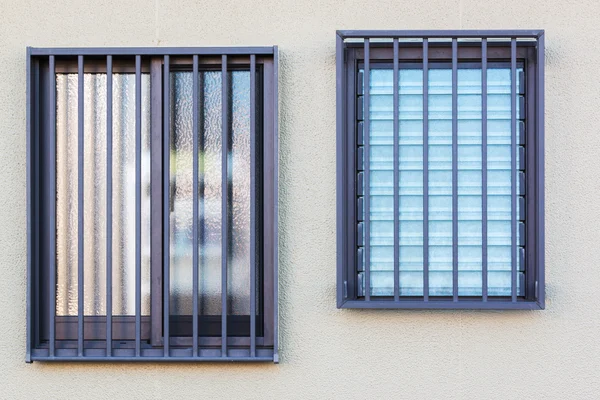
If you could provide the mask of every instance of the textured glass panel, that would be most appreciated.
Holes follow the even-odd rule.
[[[231,117],[231,126],[232,146],[230,170],[231,180],[231,230],[230,263],[228,271],[229,314],[238,315],[250,315],[250,309],[250,187],[250,73],[246,71],[234,71],[228,74],[232,86],[230,93]]]
[[[76,74],[56,74],[56,123],[57,191],[56,216],[57,232],[57,258],[56,315],[78,315],[78,284],[77,279],[78,257],[78,182],[78,80]]]
[[[192,104],[192,72],[176,72],[171,74],[171,127],[171,136],[170,179],[171,183],[170,212],[170,292],[171,296],[170,307],[171,314],[192,314],[192,265],[193,247],[192,243],[193,235],[193,207],[193,173],[192,169],[193,155]]]
[[[77,287],[78,231],[78,157],[84,157],[84,315],[104,315],[106,311],[106,279],[107,179],[106,74],[84,74],[84,154],[78,154],[78,74],[57,74],[57,290],[57,315],[77,315],[78,309]],[[135,87],[135,76],[115,74],[113,78],[113,205],[113,254],[113,315],[133,315],[135,311]],[[142,191],[142,313],[148,315],[150,306],[149,219],[149,126],[150,115],[149,102],[150,88],[148,75],[142,75],[142,186],[147,189]]]
[[[222,167],[222,102],[221,89],[222,83],[221,72],[211,72],[200,73],[201,91],[201,101],[202,131],[200,139],[202,153],[200,157],[200,165],[201,175],[199,179],[203,180],[204,194],[199,200],[200,216],[203,225],[200,249],[200,259],[199,306],[201,315],[213,315],[221,313],[221,231]]]
[[[136,257],[135,228],[135,137],[136,133],[135,120],[135,74],[113,74],[113,195],[112,205],[113,213],[112,228],[113,242],[113,275],[112,298],[114,315],[135,315],[135,285]],[[141,215],[142,287],[142,315],[150,315],[150,145],[150,80],[148,74],[142,74],[142,184]]]
[[[84,79],[84,198],[84,311],[85,315],[101,315],[106,314],[106,198],[106,119],[106,74],[85,74]]]
[[[201,236],[199,246],[199,312],[204,315],[221,314],[221,220],[222,183],[221,179],[222,125],[221,72],[200,72],[200,80],[202,93],[199,101],[202,127],[199,139],[199,231]],[[171,313],[177,315],[190,315],[193,311],[192,301],[193,209],[193,126],[192,72],[176,72],[171,74],[172,133],[171,178],[171,247],[170,251],[171,269]],[[248,71],[233,71],[228,76],[231,87],[228,100],[230,107],[230,144],[228,180],[229,192],[227,215],[229,223],[228,270],[228,314],[249,315],[250,281],[250,122],[250,77]]]
[[[372,69],[370,73],[370,106],[369,110],[370,168],[370,243],[371,295],[393,295],[393,169],[399,167],[400,295],[422,295],[423,231],[423,71],[419,69],[399,69],[399,165],[393,165],[393,71],[389,69]],[[459,295],[482,295],[482,204],[483,198],[482,177],[482,89],[481,68],[459,68],[457,79],[457,141],[458,249]],[[452,295],[452,193],[452,70],[448,68],[433,68],[429,70],[428,91],[428,171],[429,245],[430,295]],[[511,170],[512,166],[511,133],[511,81],[510,68],[488,68],[487,182],[489,296],[510,294],[511,245]],[[521,184],[524,175],[520,171],[517,183],[517,194],[525,194]],[[520,107],[523,95],[517,95],[517,120],[522,118]],[[519,294],[523,294],[523,273],[518,278]],[[504,275],[496,273],[496,269],[505,270]],[[517,257],[517,265],[521,271],[521,260]],[[517,93],[523,92],[518,82]],[[518,152],[517,165],[522,163]],[[518,243],[522,245],[519,228]],[[523,74],[522,67],[516,73]]]

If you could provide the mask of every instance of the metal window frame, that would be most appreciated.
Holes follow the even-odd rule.
[[[337,227],[337,308],[380,309],[459,309],[540,310],[545,308],[544,243],[544,30],[341,30],[336,32],[336,77]],[[451,62],[454,83],[457,68],[464,63],[478,62],[484,72],[489,61],[496,59],[508,60],[515,77],[516,58],[528,60],[525,75],[536,78],[527,80],[526,97],[527,118],[526,125],[526,180],[525,184],[527,221],[526,226],[526,297],[517,297],[515,290],[505,298],[488,297],[485,292],[480,296],[458,296],[456,289],[456,253],[453,257],[453,295],[444,297],[429,296],[427,285],[423,295],[403,298],[398,295],[398,278],[394,276],[394,295],[388,297],[358,296],[356,290],[358,256],[356,252],[358,231],[357,220],[357,193],[364,189],[356,177],[357,154],[356,101],[357,59],[368,60],[362,63],[367,70],[378,63],[387,62],[394,70],[394,77],[398,72],[398,60],[421,64],[425,78],[428,69],[434,68],[432,62]],[[453,89],[453,137],[456,130],[456,91]],[[513,193],[512,197],[513,217],[512,229],[515,233],[515,180],[513,175]],[[514,138],[516,134],[514,104],[513,98],[511,124]],[[512,286],[516,288],[516,265],[513,254]],[[398,91],[394,84],[394,104],[398,104]],[[427,265],[424,265],[424,286],[427,282]],[[482,126],[487,121],[487,113],[483,111]],[[397,212],[394,212],[394,225],[398,227]],[[424,259],[427,264],[427,248],[424,243]],[[487,271],[485,255],[481,271]],[[483,241],[482,250],[486,255],[487,242]],[[368,128],[363,127],[365,143]],[[393,123],[394,132],[398,131],[398,123]],[[394,272],[398,271],[398,263],[394,261]],[[398,152],[394,150],[394,160],[398,159]],[[511,89],[515,93],[515,78]],[[393,254],[397,254],[397,239]],[[425,116],[424,131],[428,130]],[[513,152],[517,149],[513,139]],[[399,202],[394,195],[394,205]],[[457,196],[454,190],[453,203]],[[456,156],[456,145],[452,149]],[[428,112],[425,105],[424,116]],[[487,277],[483,272],[484,283]]]
[[[26,48],[27,205],[27,320],[26,361],[103,361],[168,362],[205,361],[279,362],[278,335],[278,47],[270,47],[60,48]],[[250,262],[258,263],[257,250],[262,254],[262,273],[258,278],[255,268],[251,268],[251,310],[260,312],[249,315],[251,333],[235,337],[240,318],[225,317],[226,307],[217,321],[198,314],[197,300],[193,305],[192,322],[219,324],[219,336],[203,336],[197,323],[192,323],[192,336],[169,336],[169,318],[162,318],[162,312],[168,308],[168,256],[165,227],[169,220],[163,206],[168,203],[169,166],[165,144],[169,142],[170,125],[168,121],[169,103],[169,66],[194,72],[204,69],[225,71],[242,67],[261,76],[252,75],[250,108],[260,112],[260,122],[253,113],[251,120],[251,137],[262,137],[251,146],[251,154],[255,157],[258,151],[262,154],[261,176],[252,175],[251,199],[256,199],[258,190],[262,200],[261,219],[253,202],[251,224],[263,226],[260,241],[252,234],[253,251]],[[56,72],[77,72],[79,85],[78,123],[79,147],[83,146],[83,74],[93,72],[124,72],[136,73],[136,238],[135,316],[112,316],[111,295],[107,296],[107,316],[84,316],[82,306],[83,252],[79,252],[78,269],[79,289],[79,315],[71,317],[56,316],[56,248],[55,237],[56,215],[56,149]],[[167,297],[151,303],[151,316],[141,315],[141,267],[139,239],[140,229],[141,73],[149,73],[153,89],[151,93],[151,194],[153,211],[151,217],[151,251],[152,297],[159,298],[163,289]],[[112,145],[112,96],[108,96],[107,105],[107,145]],[[107,247],[107,287],[111,287],[111,243]],[[79,162],[79,208],[83,207],[82,199],[83,177],[80,156]],[[200,128],[198,107],[194,107],[193,125],[196,132]],[[78,241],[79,248],[85,239],[81,217]],[[228,114],[223,114],[223,136],[227,138]],[[255,293],[261,287],[262,313],[258,308]],[[192,93],[199,94],[198,79],[195,73]],[[107,94],[112,93],[112,75],[108,73]],[[112,193],[111,177],[107,182],[107,199]],[[256,334],[257,318],[261,318],[261,336]],[[194,241],[198,243],[198,223],[194,227]],[[112,176],[112,163],[108,162],[106,174]],[[224,218],[223,229],[227,233],[229,218]],[[193,176],[198,176],[197,158],[193,168]],[[111,222],[111,202],[108,201],[107,214]],[[223,93],[227,93],[227,79],[223,79]],[[198,149],[198,135],[194,135],[194,149]],[[46,328],[47,342],[42,342],[42,332]],[[223,101],[223,110],[227,112],[227,101]],[[227,162],[227,151],[224,147],[223,157]],[[257,151],[255,143],[261,143],[261,149]],[[202,183],[195,182],[195,187],[202,188]],[[198,275],[196,263],[192,274]],[[194,104],[198,105],[198,96],[194,96]],[[223,171],[231,167],[226,161]],[[109,150],[107,161],[113,159]],[[228,185],[225,172],[223,184]],[[233,326],[227,330],[228,319]],[[112,234],[106,232],[109,243]],[[225,260],[221,268],[228,268]],[[196,283],[192,291],[198,292]]]

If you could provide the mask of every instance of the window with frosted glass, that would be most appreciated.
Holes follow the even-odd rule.
[[[30,293],[28,360],[146,360],[277,361],[276,255],[277,147],[276,59],[274,46],[249,48],[171,49],[165,55],[158,49],[103,49],[30,49],[28,76],[29,255]]]
[[[338,35],[338,104],[338,154],[338,226],[345,227],[338,234],[338,307],[473,308],[544,308],[540,285],[543,277],[543,151],[543,31],[489,31],[489,37],[480,36],[481,32],[455,31],[446,37],[443,32],[430,31],[433,37],[414,35],[410,32],[340,31]]]

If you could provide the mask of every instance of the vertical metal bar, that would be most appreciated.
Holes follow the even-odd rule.
[[[221,279],[221,338],[222,342],[221,345],[222,357],[227,357],[227,313],[228,315],[227,280],[228,252],[228,198],[228,174],[229,170],[228,165],[229,146],[228,135],[229,137],[228,126],[229,122],[228,115],[228,86],[227,55],[222,55],[222,147],[222,203],[221,246],[222,244],[221,253],[222,262]]]
[[[429,240],[428,195],[428,39],[424,37],[423,42],[423,129],[423,295],[426,302],[429,300]]]
[[[112,199],[113,195],[112,168],[113,126],[112,117],[113,109],[113,79],[112,74],[113,62],[112,57],[110,54],[107,58],[107,178],[107,203],[106,246],[106,353],[108,357],[112,356],[112,220]]]
[[[537,236],[535,223],[537,210],[536,195],[536,165],[537,159],[535,155],[535,147],[537,142],[536,135],[536,109],[537,105],[536,96],[536,80],[537,63],[535,54],[538,50],[535,48],[529,48],[527,54],[527,60],[525,74],[525,102],[526,106],[525,115],[524,133],[520,127],[520,121],[517,121],[517,135],[518,141],[517,145],[524,145],[525,155],[525,171],[526,187],[525,192],[529,195],[524,197],[525,207],[524,213],[518,213],[520,219],[523,215],[526,219],[525,229],[526,233],[525,241],[524,260],[520,254],[518,259],[524,261],[525,287],[525,296],[528,301],[536,301],[536,258],[535,253],[537,249],[535,245]]]
[[[164,73],[163,82],[163,127],[163,155],[164,159],[163,166],[163,182],[164,186],[163,193],[163,268],[163,348],[165,357],[169,357],[170,353],[170,334],[169,330],[170,316],[170,275],[170,188],[170,105],[170,60],[168,55],[165,55],[163,69]]]
[[[487,149],[487,64],[487,39],[483,37],[482,42],[482,300],[487,302],[488,290],[488,260],[487,237]]]
[[[27,323],[26,338],[26,362],[31,362],[31,358],[32,340],[34,336],[33,331],[34,324],[32,307],[33,301],[32,296],[33,272],[33,263],[32,259],[34,255],[33,236],[33,229],[34,225],[33,220],[33,198],[32,194],[34,182],[33,181],[33,158],[34,153],[33,146],[34,141],[32,132],[33,128],[32,119],[32,103],[33,97],[32,72],[31,48],[27,46],[26,53],[26,149],[27,155],[26,168],[27,184],[26,182],[27,220],[27,270],[26,319]]]
[[[151,132],[151,198],[150,202],[151,212],[150,220],[151,242],[151,253],[150,257],[151,269],[151,342],[152,346],[161,346],[163,342],[163,272],[164,268],[163,263],[164,246],[163,242],[164,234],[163,226],[164,214],[163,204],[164,172],[163,163],[164,159],[163,142],[163,95],[162,90],[163,84],[163,58],[156,57],[151,59],[151,89],[151,122],[150,126]]]
[[[275,202],[274,198],[275,190],[275,182],[270,178],[274,176],[274,141],[276,132],[273,104],[275,97],[275,86],[274,81],[276,77],[275,68],[275,60],[264,59],[263,66],[263,92],[264,106],[262,110],[263,118],[263,141],[262,145],[263,163],[263,174],[264,178],[262,191],[263,197],[263,240],[262,247],[263,264],[264,268],[262,301],[264,310],[263,325],[263,343],[267,346],[273,346],[275,351],[277,342],[275,335],[276,319],[276,274],[274,270],[277,261],[273,259],[275,254],[273,250],[276,245],[274,229]]]
[[[192,261],[193,273],[193,315],[192,319],[193,327],[193,355],[195,358],[198,354],[198,290],[199,268],[199,261],[198,257],[199,253],[198,227],[199,221],[198,209],[199,197],[198,189],[199,173],[199,159],[200,155],[198,150],[199,132],[199,74],[198,55],[193,55],[192,71],[193,73],[193,97],[192,101],[193,107],[192,135],[193,139],[193,245]]]
[[[347,202],[345,201],[346,191],[347,190],[344,177],[348,175],[346,168],[347,159],[345,150],[345,146],[347,141],[344,126],[345,114],[343,105],[345,82],[344,72],[345,52],[343,38],[336,34],[336,154],[337,158],[336,171],[337,175],[336,196],[337,217],[336,221],[337,275],[337,307],[341,307],[347,297],[347,293],[343,289],[347,274],[346,269],[348,265],[347,256],[347,247],[346,243],[348,235],[347,232]],[[356,269],[352,267],[353,274],[356,274]]]
[[[458,85],[457,78],[458,60],[457,39],[453,37],[452,42],[452,239],[453,291],[453,300],[458,302],[458,189],[457,185],[458,181],[458,142],[457,137],[458,125],[457,102],[457,93]]]
[[[84,336],[84,227],[84,132],[84,57],[80,55],[78,58],[78,356],[83,358]]]
[[[55,61],[55,56],[49,56],[49,105],[48,109],[49,123],[49,137],[51,145],[51,157],[50,180],[51,191],[49,200],[51,209],[48,226],[50,242],[48,247],[49,275],[49,352],[49,357],[54,357],[56,342],[55,338],[56,334],[56,240],[56,141],[56,84]]]
[[[516,71],[516,39],[511,37],[511,285],[512,301],[517,302],[517,221],[516,217],[517,203],[517,164],[516,159],[517,151],[516,128],[516,84],[517,80]]]
[[[256,357],[256,261],[256,184],[256,103],[256,55],[252,54],[250,57],[250,164],[250,236],[250,331],[250,357]]]
[[[544,190],[544,143],[545,139],[544,134],[545,130],[544,125],[544,85],[545,77],[544,73],[545,59],[545,45],[544,32],[538,37],[537,56],[536,103],[537,103],[536,116],[536,129],[537,129],[535,154],[537,159],[536,172],[536,184],[537,186],[535,191],[537,203],[537,212],[535,217],[537,226],[536,245],[536,266],[538,287],[537,294],[537,301],[541,309],[545,308],[545,275],[544,270],[545,256],[544,252],[545,244],[544,199],[545,195]]]
[[[544,189],[544,143],[545,139],[544,134],[545,130],[544,125],[544,112],[545,108],[544,99],[544,88],[545,76],[544,72],[545,64],[545,42],[544,33],[542,32],[538,39],[536,69],[537,67],[536,86],[536,139],[535,150],[531,149],[534,153],[536,158],[536,181],[535,194],[537,203],[535,219],[536,227],[536,255],[537,291],[536,289],[537,303],[541,309],[545,308],[545,275],[544,270],[545,256],[544,252],[545,246],[544,200],[545,196]]]
[[[135,179],[136,206],[135,217],[136,253],[135,292],[135,327],[136,355],[138,358],[141,354],[141,141],[142,143],[141,116],[142,101],[141,98],[141,55],[136,55],[135,59],[136,89],[135,93],[136,115],[136,136],[135,147],[136,161],[135,168],[136,172]]]
[[[394,300],[399,302],[399,288],[400,284],[399,275],[399,258],[400,254],[399,241],[399,231],[400,227],[399,220],[399,189],[400,185],[399,160],[399,51],[398,38],[393,38],[393,55],[394,59],[393,64],[393,208],[394,231],[393,235],[394,241],[394,261],[393,265],[394,269]]]
[[[279,162],[278,151],[279,147],[278,132],[278,114],[279,98],[278,100],[279,58],[278,47],[274,45],[273,52],[273,114],[273,181],[273,268],[273,346],[274,351],[273,358],[274,363],[279,363],[278,340],[278,248],[278,187],[278,168]]]
[[[364,225],[364,251],[365,255],[364,276],[364,291],[365,301],[370,301],[371,284],[370,275],[370,166],[370,123],[369,112],[370,90],[370,42],[368,38],[364,38],[364,91],[363,89],[364,96],[364,123],[363,127],[364,137]]]
[[[41,109],[41,104],[48,104],[42,98],[41,92],[46,90],[42,88],[40,78],[40,61],[36,59],[31,59],[32,79],[30,115],[32,119],[30,123],[31,135],[30,139],[31,173],[32,185],[30,189],[32,210],[31,231],[32,246],[30,279],[32,283],[30,301],[30,319],[33,323],[31,345],[35,347],[40,343],[41,329],[41,316],[43,311],[39,307],[40,298],[48,299],[44,295],[44,288],[41,283],[47,281],[47,273],[42,274],[40,270],[40,257],[44,257],[42,253],[41,238],[45,232],[38,232],[33,229],[42,220],[40,192],[42,185],[41,176],[43,170],[51,170],[55,167],[46,168],[42,166],[51,159],[42,162],[40,145],[41,135],[40,125],[46,120]],[[44,275],[44,281],[40,280]],[[29,53],[31,57],[31,47]]]

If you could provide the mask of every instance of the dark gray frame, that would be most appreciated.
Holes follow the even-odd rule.
[[[28,249],[27,274],[27,328],[26,361],[255,361],[278,361],[278,48],[267,47],[140,48],[27,48],[26,103],[27,155],[27,227]],[[262,181],[252,185],[251,199],[255,200],[259,189],[262,200],[262,235],[260,247],[263,268],[261,290],[263,327],[261,336],[256,335],[257,285],[256,267],[251,269],[250,335],[241,337],[227,335],[227,307],[222,307],[220,337],[202,336],[199,331],[197,295],[193,304],[192,337],[169,336],[168,238],[169,170],[169,123],[169,67],[185,65],[194,73],[201,67],[218,68],[224,72],[241,65],[253,72],[262,71],[261,77],[251,76],[251,110],[261,110],[261,132],[254,113],[251,118],[251,138],[262,134]],[[83,73],[97,71],[107,72],[107,94],[112,93],[112,71],[128,70],[136,74],[136,265],[135,316],[113,316],[111,300],[111,223],[107,223],[107,316],[83,316],[83,252],[78,261],[79,297],[78,317],[55,316],[56,259],[55,236],[56,181],[55,72],[71,69],[74,61],[79,78],[78,131],[80,148],[83,144]],[[152,213],[151,220],[151,288],[153,298],[160,298],[164,288],[163,301],[151,301],[151,316],[141,316],[140,202],[141,198],[141,71],[150,73],[153,89],[151,96],[152,117],[151,140],[151,182]],[[112,95],[107,97],[107,146],[112,144]],[[112,153],[107,154],[107,193],[109,200],[112,192]],[[223,136],[227,144],[228,117],[226,95],[223,102]],[[84,181],[81,157],[79,163],[79,208],[83,207],[82,190]],[[223,184],[227,185],[227,146],[223,147]],[[199,130],[199,108],[193,107],[193,130]],[[227,247],[227,218],[223,218],[222,246]],[[258,224],[256,205],[253,200],[251,223],[254,228]],[[78,241],[80,249],[85,239],[81,217]],[[223,295],[226,301],[226,277],[227,261],[225,256],[222,268],[225,274]],[[198,243],[199,229],[196,217],[193,227],[194,241]],[[48,343],[42,343],[41,328],[48,329]],[[193,83],[193,93],[198,95],[199,85],[197,72]],[[252,229],[251,242],[258,252],[258,241]],[[198,178],[198,161],[195,157],[192,174]],[[193,276],[198,277],[197,257],[195,253]],[[107,207],[108,221],[112,221],[110,200]],[[194,149],[198,151],[198,135],[194,135]],[[227,93],[227,77],[223,81],[223,93]],[[195,280],[192,293],[198,294],[198,286]],[[253,140],[251,155],[256,155],[256,146]],[[252,168],[252,181],[259,179]],[[195,179],[195,189],[203,186]],[[251,263],[259,263],[253,253]],[[198,96],[194,96],[194,104],[198,106]]]
[[[425,30],[415,31],[387,30],[379,31],[342,30],[336,32],[337,196],[337,308],[465,309],[527,309],[536,310],[545,308],[544,249],[544,30]],[[358,227],[357,223],[357,194],[364,190],[356,177],[357,154],[355,113],[357,108],[356,103],[357,59],[362,59],[367,72],[373,61],[393,64],[394,77],[398,75],[399,59],[422,63],[425,77],[431,60],[451,61],[454,88],[458,62],[480,62],[484,74],[489,60],[509,61],[514,76],[518,58],[527,60],[526,76],[535,78],[527,81],[527,118],[526,136],[527,146],[525,184],[527,222],[525,236],[526,243],[525,296],[519,297],[516,292],[516,230],[518,226],[516,219],[516,120],[514,98],[516,91],[516,79],[512,80],[513,101],[511,118],[513,163],[512,216],[513,247],[512,256],[512,295],[504,298],[487,297],[487,240],[482,243],[483,260],[482,277],[485,288],[481,296],[462,297],[457,294],[457,241],[453,242],[453,296],[433,297],[428,295],[427,243],[424,244],[424,295],[401,298],[398,294],[398,240],[394,241],[395,263],[394,296],[372,299],[368,292],[359,297],[356,288]],[[394,194],[394,211],[395,238],[398,233],[398,196]],[[484,136],[487,128],[486,96],[482,96],[483,106],[482,124]],[[453,137],[456,138],[456,91],[453,89]],[[394,107],[394,120],[395,144],[398,136],[397,107]],[[423,129],[427,131],[427,101],[425,101]],[[364,123],[364,142],[368,146],[368,125]],[[457,192],[453,190],[453,212],[456,212]],[[394,104],[398,104],[398,88],[394,85]],[[453,140],[453,161],[456,161],[456,140]],[[368,107],[368,93],[364,92],[365,109]],[[368,283],[369,267],[365,266],[365,279]],[[395,145],[394,158],[396,165],[399,155]],[[368,150],[364,150],[364,163],[368,162]],[[483,218],[484,238],[487,218]],[[423,234],[427,234],[427,224],[425,219]],[[488,176],[484,167],[483,183]],[[482,196],[485,205],[487,195],[485,191]],[[453,165],[453,182],[457,179]],[[364,229],[368,238],[368,222]],[[454,238],[457,223],[453,222]],[[369,39],[388,39],[383,42]],[[458,39],[474,39],[466,42]],[[404,54],[399,52],[399,47],[403,48]],[[427,162],[426,150],[423,162]],[[368,214],[368,203],[364,212]]]

